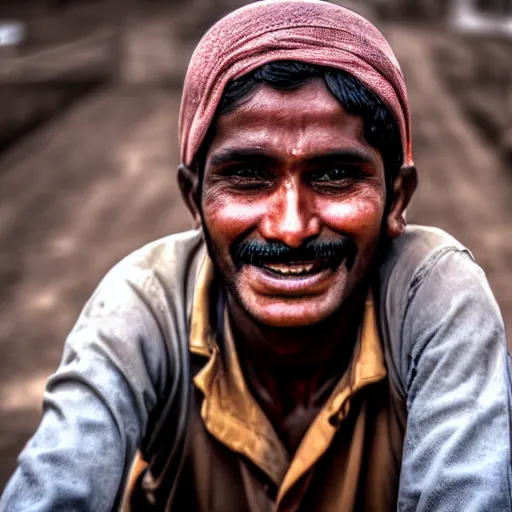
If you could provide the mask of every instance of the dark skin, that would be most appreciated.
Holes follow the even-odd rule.
[[[227,303],[237,347],[245,376],[254,395],[290,452],[294,452],[307,429],[346,369],[352,354],[370,280],[377,261],[378,250],[384,233],[389,238],[400,236],[405,228],[404,212],[417,184],[415,168],[402,168],[394,183],[394,203],[386,213],[386,185],[381,153],[364,139],[363,118],[347,114],[320,79],[312,79],[296,91],[282,91],[261,84],[237,109],[217,117],[214,136],[207,153],[200,198],[196,175],[182,167],[179,174],[179,182],[184,196],[197,222],[201,221],[209,240],[210,252],[227,290]],[[322,270],[316,261],[287,262],[279,265],[237,265],[232,256],[232,247],[242,241],[279,242],[295,248],[313,240],[329,242],[348,236],[358,249],[354,264],[348,268],[347,262]]]

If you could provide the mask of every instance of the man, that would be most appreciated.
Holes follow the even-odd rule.
[[[154,242],[125,259],[109,273],[85,307],[66,343],[62,364],[47,383],[43,422],[19,458],[19,466],[2,496],[2,510],[113,510],[121,504],[134,459],[127,500],[139,510],[142,495],[148,509],[215,511],[410,511],[511,511],[510,400],[503,322],[485,278],[469,252],[450,236],[434,228],[405,227],[405,210],[416,186],[405,84],[394,55],[380,33],[367,21],[344,8],[313,0],[265,1],[243,7],[217,23],[198,45],[186,75],[180,118],[181,165],[177,179],[199,229]],[[151,465],[139,479],[135,470],[145,466],[136,449]]]

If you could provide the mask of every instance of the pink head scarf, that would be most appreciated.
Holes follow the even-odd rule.
[[[317,0],[264,0],[243,7],[229,14],[214,25],[204,36],[196,48],[190,62],[185,80],[179,119],[179,135],[181,162],[188,166],[192,164],[210,125],[226,85],[231,80],[236,79],[269,62],[280,60],[293,60],[345,70],[357,78],[378,96],[394,115],[400,129],[405,165],[413,165],[411,140],[410,119],[406,88],[403,76],[393,51],[380,32],[364,18],[345,8]]]

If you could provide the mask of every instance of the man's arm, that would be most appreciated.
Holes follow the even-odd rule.
[[[484,274],[467,252],[452,248],[441,251],[424,265],[411,281],[408,294],[403,300],[401,343],[401,373],[406,393],[408,414],[398,504],[398,511],[436,512],[449,511],[479,512],[511,510],[511,469],[510,392],[507,374],[506,345],[503,321]]]
[[[57,371],[48,381],[44,397],[44,414],[39,428],[19,457],[19,466],[9,482],[0,501],[0,511],[83,511],[100,512],[113,510],[120,501],[125,479],[135,452],[146,429],[149,416],[165,386],[167,368],[166,356],[161,332],[151,308],[151,304],[144,300],[144,288],[153,277],[147,272],[134,268],[129,274],[136,279],[129,282],[121,276],[119,269],[114,269],[103,282],[85,307],[78,321],[66,342],[62,361]]]

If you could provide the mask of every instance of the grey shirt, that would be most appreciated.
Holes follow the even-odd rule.
[[[484,274],[467,250],[449,235],[437,229],[414,226],[393,243],[379,274],[379,320],[392,393],[403,402],[405,435],[398,501],[399,511],[511,511],[511,408],[505,336],[502,318]],[[135,252],[111,270],[87,303],[66,342],[62,363],[46,385],[43,419],[37,431],[19,457],[19,465],[0,499],[0,511],[111,511],[118,506],[133,456],[145,435],[151,413],[165,396],[172,366],[167,358],[169,343],[187,342],[191,304],[198,262],[205,249],[200,231],[169,236]]]

